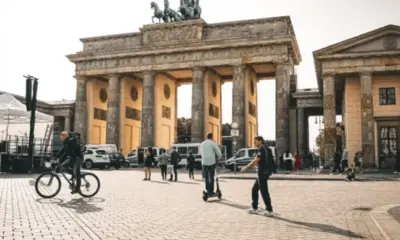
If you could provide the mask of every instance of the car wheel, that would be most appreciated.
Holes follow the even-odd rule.
[[[92,169],[93,167],[93,162],[90,160],[86,160],[84,165],[86,169]]]

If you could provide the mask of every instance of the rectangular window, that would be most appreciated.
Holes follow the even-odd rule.
[[[380,105],[395,105],[396,103],[396,97],[395,88],[380,88],[379,91],[379,101]]]
[[[387,157],[391,157],[396,155],[397,147],[397,128],[395,127],[385,127],[381,128],[380,141],[381,139],[381,149],[383,154]]]

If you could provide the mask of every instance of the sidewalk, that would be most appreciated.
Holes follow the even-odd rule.
[[[272,174],[270,178],[272,180],[289,180],[312,181],[343,181],[345,177],[344,173],[343,175],[338,174],[332,175],[328,172],[323,171],[321,172],[318,168],[317,172],[312,172],[308,170],[303,170],[299,172],[292,172],[291,174],[287,174],[283,171],[280,171],[276,174]],[[400,175],[395,174],[387,172],[382,172],[373,171],[360,174],[356,174],[356,181],[400,181]],[[239,172],[235,173],[230,171],[223,171],[218,175],[222,179],[256,179],[256,172],[251,172],[241,173]]]

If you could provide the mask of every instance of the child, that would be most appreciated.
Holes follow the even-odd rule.
[[[345,170],[346,174],[347,174],[346,179],[346,181],[351,181],[355,180],[355,169],[353,165],[350,166],[350,167]]]
[[[189,154],[187,158],[187,168],[189,172],[189,177],[190,179],[194,179],[194,172],[195,162],[195,158],[193,154],[191,153],[193,152],[189,152]]]

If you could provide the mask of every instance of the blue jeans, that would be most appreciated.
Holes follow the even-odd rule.
[[[215,168],[215,164],[213,165],[205,166],[203,165],[204,174],[205,180],[205,186],[208,194],[210,194],[214,193],[214,184]]]

